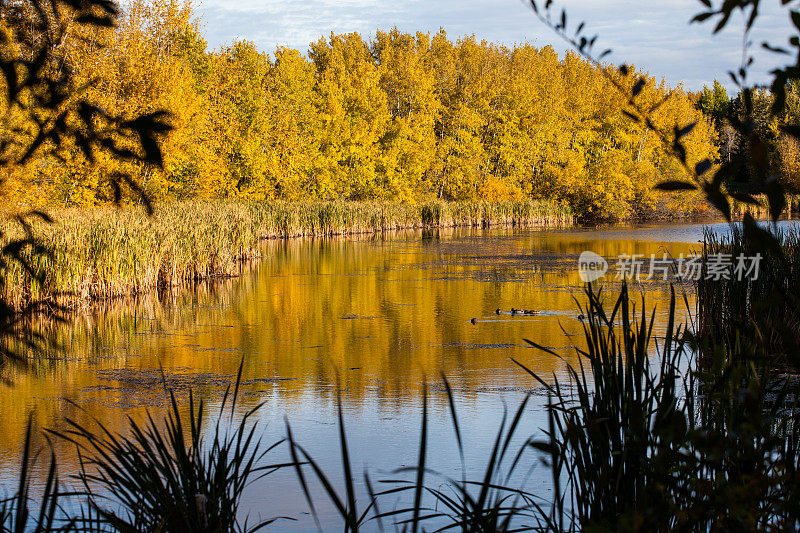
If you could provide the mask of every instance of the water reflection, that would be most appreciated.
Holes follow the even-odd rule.
[[[288,415],[298,435],[324,463],[336,465],[334,413],[337,372],[358,462],[386,468],[414,461],[422,379],[445,373],[454,385],[474,460],[480,459],[487,433],[495,430],[505,406],[537,388],[510,360],[512,356],[542,375],[563,372],[564,362],[527,346],[525,337],[551,348],[566,349],[581,330],[574,300],[582,291],[576,259],[586,249],[611,259],[621,254],[687,254],[697,250],[703,227],[698,225],[558,231],[505,230],[454,230],[375,237],[280,241],[265,242],[265,259],[247,266],[239,278],[199,286],[190,293],[150,296],[131,301],[113,302],[81,316],[56,332],[67,353],[66,359],[39,362],[28,372],[8,371],[14,386],[3,389],[4,408],[0,413],[0,461],[15,464],[28,413],[33,409],[38,425],[57,428],[66,416],[85,422],[96,416],[111,429],[122,428],[125,414],[140,416],[145,408],[163,405],[165,385],[184,398],[189,387],[213,401],[233,379],[244,356],[245,408],[266,401],[262,415],[277,439],[283,436],[283,416]],[[254,509],[263,509],[265,500],[280,494],[280,514],[306,511],[291,476],[278,477],[248,497]],[[432,442],[438,442],[434,458],[456,469],[444,395],[435,389],[432,400]],[[663,317],[670,299],[669,285],[644,282],[636,287]],[[541,400],[524,426],[531,434],[540,424]],[[513,307],[537,311],[532,317],[495,313]],[[72,450],[60,448],[66,471],[74,467]],[[615,291],[613,282],[606,282],[610,299]]]

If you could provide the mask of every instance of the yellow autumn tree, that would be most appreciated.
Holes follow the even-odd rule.
[[[384,177],[386,190],[385,195],[398,200],[415,201],[424,193],[426,175],[433,161],[436,148],[435,125],[443,107],[436,96],[434,72],[431,68],[431,40],[427,34],[421,33],[414,35],[399,32],[396,28],[389,32],[378,31],[372,45],[372,52],[379,69],[381,89],[385,92],[391,121],[381,140],[382,157],[380,163],[380,172]]]
[[[108,199],[112,193],[111,188],[103,186],[114,175],[124,173],[133,177],[147,194],[160,198],[177,198],[184,194],[187,184],[175,179],[186,162],[200,160],[208,154],[198,151],[197,139],[202,129],[202,100],[195,91],[192,74],[182,56],[181,44],[187,33],[198,31],[192,21],[190,4],[170,0],[133,0],[126,4],[118,26],[114,28],[94,28],[91,41],[85,35],[75,34],[68,44],[75,63],[80,66],[79,77],[88,88],[84,96],[100,109],[118,116],[131,117],[165,108],[171,112],[174,129],[163,139],[164,168],[131,162],[109,153],[99,153],[91,164],[76,146],[66,146],[65,163],[49,161],[45,168],[53,183],[53,194],[58,202],[67,205],[85,205]],[[195,174],[206,173],[204,167]],[[92,42],[101,43],[99,50]]]
[[[682,178],[685,170],[670,153],[670,142],[624,116],[628,103],[613,84],[629,88],[643,74],[645,83],[637,98],[644,108],[657,107],[651,118],[661,132],[695,121],[695,128],[685,139],[688,165],[716,157],[715,132],[685,92],[631,68],[631,75],[622,77],[615,68],[602,69],[569,52],[560,57],[551,47],[537,48],[527,43],[506,47],[468,37],[452,41],[442,29],[435,34],[380,30],[369,40],[357,34],[331,35],[311,44],[307,56],[286,47],[267,53],[246,40],[209,51],[190,3],[176,0],[130,0],[118,27],[98,30],[90,41],[76,34],[64,47],[83,80],[99,80],[89,88],[91,100],[100,108],[130,116],[165,108],[173,113],[175,129],[164,138],[164,169],[107,157],[90,166],[78,146],[68,147],[68,158],[37,161],[4,180],[9,195],[28,196],[66,205],[90,205],[113,193],[102,185],[119,171],[134,176],[148,194],[158,200],[232,197],[256,201],[354,199],[412,202],[430,199],[481,201],[539,198],[568,203],[585,218],[618,218],[673,209],[685,212],[691,204],[691,194],[676,195],[669,203],[651,191],[655,183]],[[784,157],[786,172],[792,172],[788,157]]]
[[[367,44],[359,34],[333,35],[328,39],[322,39],[312,45],[309,54],[315,66],[318,78],[315,88],[318,93],[321,117],[320,149],[327,163],[314,184],[316,194],[323,198],[342,197],[352,199],[374,198],[383,196],[386,175],[381,172],[380,140],[385,134],[390,121],[386,94],[380,85],[380,73],[369,51]]]
[[[272,189],[276,197],[297,200],[305,198],[318,198],[320,178],[326,174],[325,159],[320,148],[323,137],[321,115],[319,109],[319,96],[315,89],[316,80],[315,67],[296,50],[279,48],[276,53],[269,81],[269,116],[270,132],[268,137],[269,175]]]

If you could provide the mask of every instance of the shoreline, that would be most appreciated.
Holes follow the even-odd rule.
[[[364,202],[266,202],[210,201],[176,202],[157,205],[154,215],[149,218],[139,206],[55,209],[50,213],[54,224],[31,220],[33,235],[53,252],[51,256],[30,254],[30,247],[22,254],[45,279],[41,285],[18,263],[10,261],[3,296],[16,308],[38,301],[52,302],[70,308],[79,308],[156,291],[190,286],[201,281],[239,277],[241,263],[264,257],[262,242],[271,240],[379,235],[406,232],[464,228],[493,228],[512,227],[538,229],[599,228],[630,224],[677,223],[711,223],[719,221],[703,217],[634,217],[616,222],[579,223],[569,208],[550,201],[529,200],[520,202],[486,203],[432,201],[415,204]],[[22,229],[10,216],[0,226],[6,242],[25,235]]]
[[[569,208],[552,202],[528,201],[502,203],[430,202],[414,204],[359,202],[178,202],[158,205],[150,218],[139,208],[76,208],[55,210],[50,213],[54,224],[31,220],[33,234],[39,243],[49,248],[50,254],[33,254],[28,246],[22,255],[45,282],[40,284],[20,263],[10,261],[3,290],[5,299],[18,309],[30,302],[46,301],[73,308],[113,299],[138,295],[155,290],[187,286],[202,280],[237,277],[242,262],[262,257],[261,244],[264,240],[375,234],[396,231],[414,231],[464,227],[482,228],[497,227],[564,228],[573,226],[574,216]],[[6,242],[26,237],[23,228],[9,217],[1,226]]]

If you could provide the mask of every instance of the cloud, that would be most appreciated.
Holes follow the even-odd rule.
[[[437,31],[441,26],[453,37],[475,34],[478,38],[509,45],[528,41],[538,46],[552,45],[562,52],[566,47],[557,36],[537,21],[527,3],[519,0],[216,0],[205,0],[197,6],[210,46],[217,47],[241,38],[251,40],[262,50],[271,52],[278,46],[288,46],[305,52],[310,43],[330,34],[356,31],[366,35],[395,26],[404,31]],[[717,78],[730,85],[726,72],[740,66],[742,45],[741,20],[732,20],[730,27],[719,35],[711,37],[712,23],[689,25],[689,20],[698,12],[700,5],[696,0],[668,0],[644,2],[640,0],[563,0],[559,5],[566,7],[571,22],[585,20],[588,31],[599,33],[598,48],[613,48],[612,61],[631,63],[672,84],[683,83],[688,88],[700,88]],[[780,58],[759,50],[762,40],[782,45],[791,30],[785,11],[775,3],[762,6],[758,29],[751,36],[757,61],[751,81],[767,81],[767,74]]]

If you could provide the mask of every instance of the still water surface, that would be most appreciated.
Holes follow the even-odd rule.
[[[141,416],[145,409],[163,410],[165,382],[185,403],[189,387],[215,405],[244,357],[244,410],[263,402],[260,417],[268,444],[284,437],[287,419],[297,439],[338,481],[340,469],[336,416],[337,387],[341,394],[356,473],[368,468],[373,479],[391,476],[392,469],[416,463],[423,379],[430,381],[430,466],[460,479],[460,465],[440,376],[443,372],[453,384],[466,445],[468,474],[477,478],[506,408],[514,409],[526,394],[534,393],[519,432],[520,442],[544,426],[542,390],[510,360],[519,360],[542,376],[563,375],[565,362],[527,346],[525,338],[565,353],[567,361],[576,361],[570,345],[581,342],[576,298],[581,299],[582,285],[577,272],[577,256],[587,249],[613,260],[620,254],[679,255],[699,251],[703,225],[660,225],[566,230],[457,230],[377,236],[267,242],[264,259],[246,268],[241,277],[176,295],[113,303],[79,318],[58,333],[67,353],[67,359],[40,363],[31,371],[11,375],[13,386],[4,388],[0,424],[0,482],[12,483],[28,413],[32,411],[38,426],[58,428],[65,416],[85,423],[96,416],[110,428],[123,429],[124,415]],[[316,530],[293,473],[281,471],[253,484],[246,496],[245,508],[253,517],[292,516],[299,521],[277,523],[272,531]],[[644,283],[634,286],[657,311],[662,329],[670,295],[667,283]],[[62,477],[75,470],[74,452],[61,445]],[[538,466],[530,481],[546,499],[547,473]],[[323,529],[339,529],[330,508],[321,505]],[[511,316],[511,307],[536,310],[535,316]],[[271,460],[282,461],[284,452],[278,450]],[[609,299],[617,288],[608,281]]]

